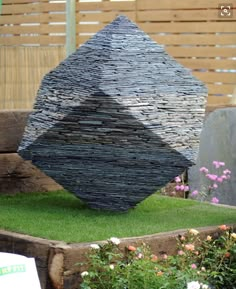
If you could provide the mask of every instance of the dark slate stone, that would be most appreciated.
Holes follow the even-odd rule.
[[[165,52],[162,46],[158,45],[126,17],[120,16],[98,33],[44,77],[39,90],[33,112],[30,116],[19,150],[21,156],[30,160],[47,174],[93,208],[122,211],[128,210],[166,184],[194,163],[198,151],[199,137],[204,116],[204,108],[207,91],[203,84],[191,75],[189,71],[179,64]]]

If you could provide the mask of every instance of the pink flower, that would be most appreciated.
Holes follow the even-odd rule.
[[[175,188],[176,190],[180,190],[180,186],[178,185],[176,185]]]
[[[195,248],[194,244],[186,244],[185,246],[186,250],[190,251],[194,251],[195,249]]]
[[[192,264],[191,267],[192,269],[196,269],[197,268],[196,264]]]
[[[229,227],[224,224],[222,225],[220,225],[219,228],[220,229],[223,231],[225,231],[229,229]]]
[[[154,262],[158,260],[158,257],[156,255],[152,255],[151,258],[152,261]]]
[[[214,196],[211,200],[212,203],[214,204],[218,204],[219,203],[219,199],[215,197]]]
[[[180,183],[181,181],[181,179],[178,175],[176,178],[175,176],[175,181],[176,183]]]
[[[184,190],[185,192],[189,191],[189,186],[184,186]]]
[[[217,161],[213,161],[213,163],[212,163],[215,167],[217,169],[221,167],[221,166],[225,166],[225,163],[223,162]]]
[[[191,196],[197,196],[199,192],[196,190],[194,190],[191,194]]]
[[[185,187],[184,185],[181,185],[180,188],[181,191],[184,191]]]
[[[218,176],[214,174],[208,174],[205,176],[209,179],[214,181],[217,180]]]
[[[213,185],[214,190],[215,189],[219,187],[218,186],[215,182]]]
[[[199,170],[199,171],[204,173],[208,173],[210,171],[205,167],[201,167]]]
[[[168,257],[167,254],[163,254],[162,257],[165,261]]]
[[[219,168],[220,166],[218,161],[213,161],[212,164],[216,167],[214,168]]]
[[[142,253],[138,253],[137,257],[138,259],[142,259],[143,258],[143,254]]]
[[[180,250],[178,251],[178,255],[180,255],[180,256],[185,254],[184,251]]]
[[[223,173],[224,175],[229,174],[231,174],[231,171],[228,169],[224,170]]]
[[[216,181],[220,183],[222,183],[224,179],[228,179],[227,178],[224,174],[223,176],[217,178]]]

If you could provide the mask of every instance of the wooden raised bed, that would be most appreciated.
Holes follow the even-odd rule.
[[[0,193],[13,194],[20,192],[42,192],[62,189],[62,187],[35,167],[28,161],[24,161],[17,153],[17,149],[20,143],[24,130],[28,116],[30,112],[29,110],[1,110],[0,113]]]

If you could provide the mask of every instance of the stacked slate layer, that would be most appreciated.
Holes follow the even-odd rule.
[[[189,71],[179,64],[165,52],[162,46],[158,45],[125,16],[119,16],[50,72],[43,79],[37,95],[34,111],[30,116],[19,150],[20,156],[31,161],[66,189],[72,192],[92,208],[119,211],[126,211],[156,191],[193,164],[196,158],[199,144],[199,137],[204,116],[207,91],[204,85],[191,75]]]

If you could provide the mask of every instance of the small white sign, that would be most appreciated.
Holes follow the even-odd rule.
[[[29,258],[20,255],[7,253],[0,253],[0,288],[3,289],[41,289],[36,266],[34,258]]]

